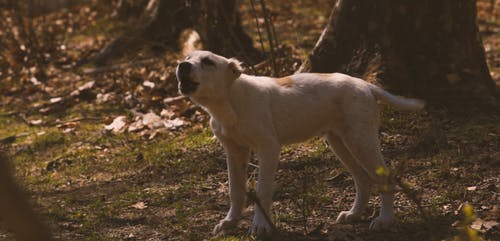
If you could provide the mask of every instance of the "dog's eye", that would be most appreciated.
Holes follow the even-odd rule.
[[[202,59],[201,62],[203,65],[210,66],[215,66],[215,64],[210,58],[206,57]]]

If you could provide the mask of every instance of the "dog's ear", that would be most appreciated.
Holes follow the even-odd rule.
[[[228,67],[231,72],[234,76],[236,78],[238,78],[241,74],[243,71],[243,67],[242,69],[241,63],[240,61],[234,58],[230,58],[232,59],[229,59]]]

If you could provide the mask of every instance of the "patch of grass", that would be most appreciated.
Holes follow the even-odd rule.
[[[242,238],[244,237],[228,236],[226,237],[217,237],[209,239],[211,241],[232,241],[249,240],[256,240],[254,239],[248,239],[250,237],[247,237],[247,239]]]
[[[65,138],[64,134],[59,131],[52,131],[52,130],[44,134],[38,135],[37,135],[33,141],[33,148],[37,151],[44,152],[42,151],[48,150],[47,149],[55,146],[64,144],[65,140]]]
[[[226,188],[227,175],[224,152],[209,129],[191,129],[171,135],[166,134],[149,141],[135,134],[110,134],[102,131],[103,123],[94,121],[83,121],[77,126],[75,134],[63,134],[60,129],[53,127],[25,127],[30,136],[15,143],[21,147],[29,147],[26,152],[22,149],[14,153],[13,158],[29,189],[42,196],[37,201],[42,208],[47,208],[46,217],[59,232],[72,232],[75,236],[86,237],[78,240],[121,240],[124,234],[109,234],[107,230],[127,226],[127,222],[139,226],[157,219],[147,229],[160,231],[166,237],[181,237],[194,240],[210,238],[213,227],[228,209],[228,196],[219,189]],[[393,154],[398,162],[405,160],[407,167],[402,175],[408,178],[419,176],[412,184],[430,197],[423,202],[431,212],[441,216],[443,204],[470,199],[465,188],[469,183],[483,180],[480,174],[470,171],[465,173],[467,182],[461,181],[463,177],[450,169],[467,165],[473,159],[461,155],[457,148],[462,146],[459,141],[465,139],[475,149],[496,139],[490,135],[494,127],[487,122],[454,122],[448,126],[442,124],[443,115],[439,113],[417,115],[383,110],[382,130],[388,137],[398,134],[415,137],[417,144],[389,139],[384,144],[386,148],[394,145],[395,150],[411,150],[415,154],[401,152]],[[277,178],[278,188],[276,192],[275,219],[281,229],[304,233],[304,223],[309,231],[325,222],[330,227],[337,227],[331,222],[340,210],[348,210],[355,195],[349,175],[342,175],[332,181],[324,181],[344,171],[342,165],[320,138],[305,143],[284,147],[282,154],[282,160]],[[415,207],[411,205],[401,210],[401,222],[425,226]],[[239,228],[230,236],[214,238],[210,240],[255,240],[246,234],[246,228]],[[142,200],[149,207],[144,210],[136,210],[130,206]],[[52,162],[61,162],[55,169],[48,171],[47,166]],[[2,119],[3,124],[16,124],[16,119]],[[87,113],[95,111],[88,108],[72,107]],[[363,222],[355,225],[356,229],[364,229],[367,224]],[[251,215],[243,218],[251,223]],[[140,217],[147,218],[142,221],[133,221]],[[45,135],[35,135],[41,131],[45,131]],[[68,110],[76,117],[75,111]],[[65,207],[63,211],[58,211],[60,207]],[[427,153],[431,149],[434,154]],[[373,237],[367,234],[365,238]]]

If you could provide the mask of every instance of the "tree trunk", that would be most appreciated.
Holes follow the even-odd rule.
[[[152,44],[160,49],[164,49],[167,46],[178,46],[178,42],[182,32],[187,29],[195,29],[201,37],[201,41],[205,48],[219,54],[230,56],[238,56],[250,62],[254,62],[261,57],[261,53],[253,47],[251,38],[246,34],[241,25],[241,20],[238,11],[238,0],[218,1],[220,0],[149,0],[141,17],[135,27],[131,28],[100,52],[95,61],[98,65],[103,64],[109,59],[121,53],[125,50],[146,44]]]
[[[492,97],[494,90],[494,84],[486,64],[484,50],[476,23],[476,0],[422,0],[418,1],[410,0],[338,0],[332,11],[328,24],[311,54],[298,71],[325,72],[342,72],[363,78],[368,81],[378,81],[386,87],[398,93],[414,95],[429,99],[442,100],[452,97]]]
[[[130,18],[130,17],[135,18],[140,17],[141,13],[145,11],[144,10],[149,1],[147,0],[118,0],[112,16],[124,21]]]
[[[201,40],[206,49],[211,50],[212,52],[226,56],[234,56],[253,62],[262,58],[262,53],[253,47],[253,43],[251,38],[243,29],[240,15],[238,11],[238,0],[223,1],[217,0],[201,0],[201,13],[197,23],[194,27],[199,34],[200,34]]]

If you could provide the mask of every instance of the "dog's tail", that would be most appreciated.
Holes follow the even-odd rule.
[[[425,105],[425,101],[418,99],[408,98],[394,95],[373,84],[367,83],[372,93],[376,98],[392,105],[398,109],[398,110],[409,111],[416,111],[422,109]]]

